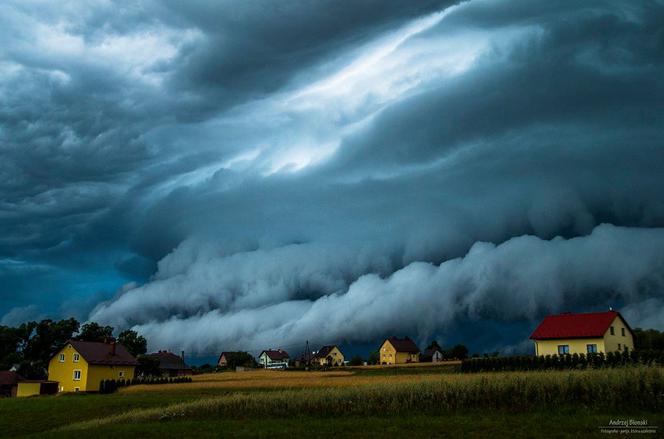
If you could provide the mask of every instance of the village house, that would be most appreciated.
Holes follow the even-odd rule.
[[[289,356],[287,352],[281,349],[274,350],[270,349],[261,352],[259,356],[259,365],[265,368],[287,368],[289,363]]]
[[[419,357],[420,351],[416,344],[408,337],[400,339],[396,337],[390,337],[384,341],[380,348],[380,364],[387,365],[419,362]]]
[[[219,357],[217,365],[220,367],[226,367],[228,366],[229,356],[233,353],[229,352],[222,352]]]
[[[340,366],[344,364],[344,356],[340,349],[335,345],[329,345],[321,347],[317,352],[314,352],[311,358],[311,363],[316,364],[322,366]]]
[[[439,362],[443,361],[443,354],[438,348],[434,347],[430,347],[425,350],[420,356],[420,362]]]
[[[159,362],[158,368],[163,376],[171,377],[192,375],[192,369],[185,363],[183,350],[181,357],[171,352],[159,350],[158,352],[149,354],[147,356],[156,360]]]
[[[634,349],[633,333],[630,327],[624,319],[618,312],[612,310],[605,312],[583,313],[569,313],[547,316],[534,331],[530,337],[535,343],[535,355],[547,355],[582,354],[630,350]]]
[[[59,383],[58,392],[99,391],[101,380],[123,380],[133,379],[135,375],[135,369],[139,364],[135,357],[130,354],[123,345],[111,340],[107,343],[70,340],[49,362],[48,371],[48,379]]]

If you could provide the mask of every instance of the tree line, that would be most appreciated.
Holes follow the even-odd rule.
[[[90,322],[82,325],[74,318],[59,320],[44,319],[38,322],[34,321],[27,322],[15,327],[0,325],[0,370],[8,370],[14,367],[21,376],[30,379],[45,379],[47,375],[48,364],[51,358],[70,340],[104,342],[113,336],[114,328],[110,326],[102,326],[95,322]],[[128,329],[120,332],[117,337],[117,342],[123,345],[135,357],[147,352],[147,340],[135,331]]]

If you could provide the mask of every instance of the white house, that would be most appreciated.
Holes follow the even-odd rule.
[[[258,363],[265,368],[287,368],[289,361],[289,357],[287,352],[281,349],[273,350],[269,349],[261,352]]]

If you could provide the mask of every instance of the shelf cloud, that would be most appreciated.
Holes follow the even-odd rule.
[[[0,8],[0,320],[7,323],[31,316],[76,317],[141,331],[154,347],[203,352],[315,341],[363,343],[396,333],[426,339],[466,333],[474,350],[494,349],[497,342],[471,339],[476,321],[507,327],[502,344],[520,344],[536,320],[551,312],[616,308],[624,311],[633,326],[664,327],[658,305],[664,298],[663,233],[664,93],[664,4],[586,1],[581,5],[533,1],[325,1],[308,4],[294,1],[210,2],[145,1],[131,7],[108,0],[56,7],[29,1],[7,1]]]

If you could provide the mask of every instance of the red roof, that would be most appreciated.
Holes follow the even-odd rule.
[[[387,339],[397,352],[417,353],[421,352],[417,346],[409,337],[405,337],[402,339],[393,336]]]
[[[268,350],[262,351],[273,361],[279,361],[288,360],[289,358],[288,353],[283,350],[279,349],[277,350]]]
[[[115,353],[113,353],[113,345],[110,343],[94,342],[71,340],[68,343],[72,345],[75,350],[91,365],[117,365],[138,366],[139,362],[130,354],[122,344],[118,343],[115,344]]]
[[[529,339],[554,339],[577,338],[602,338],[617,316],[621,318],[631,332],[631,330],[620,314],[615,311],[605,311],[607,312],[583,313],[567,313],[556,315],[547,316],[534,331]]]

